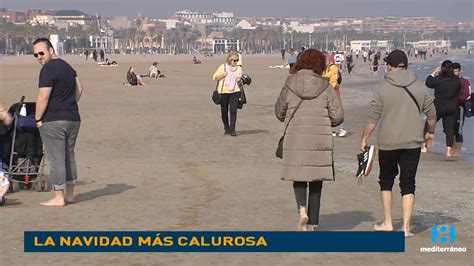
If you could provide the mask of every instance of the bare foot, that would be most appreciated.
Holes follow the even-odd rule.
[[[451,147],[447,147],[447,149],[446,156],[449,157],[453,156],[453,149]]]
[[[298,224],[298,227],[297,227],[299,231],[307,231],[307,227],[306,226],[309,218],[307,217],[309,216],[303,216],[302,218],[301,216]]]
[[[405,238],[413,237],[415,234],[410,232],[411,231],[403,231],[405,232],[404,236],[405,234]]]
[[[64,199],[58,198],[55,197],[48,201],[40,203],[41,207],[42,206],[62,207],[65,206],[65,202]]]
[[[377,231],[393,231],[393,225],[387,225],[384,223],[380,223],[382,224],[374,224],[374,230]]]
[[[65,200],[64,200],[66,204],[74,204],[75,202],[75,198],[73,197],[65,197]]]
[[[451,155],[455,157],[460,157],[461,155],[461,145],[457,143],[455,146],[456,147],[453,147]]]

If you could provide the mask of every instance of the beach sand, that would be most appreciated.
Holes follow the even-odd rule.
[[[50,198],[51,194],[25,190],[7,195],[7,205],[0,208],[0,260],[2,265],[61,265],[66,263],[100,265],[184,264],[191,265],[293,264],[310,265],[320,264],[341,265],[405,264],[464,265],[472,263],[473,234],[472,204],[473,200],[473,164],[462,160],[452,161],[439,154],[423,155],[418,169],[416,201],[412,224],[416,236],[406,240],[406,253],[304,253],[216,254],[195,253],[189,254],[131,253],[52,254],[23,252],[23,232],[34,230],[137,230],[213,230],[254,230],[285,231],[296,230],[298,216],[291,183],[279,180],[281,162],[274,155],[277,142],[283,131],[283,124],[274,117],[274,104],[287,75],[287,69],[269,69],[270,65],[282,64],[280,55],[243,55],[244,71],[252,77],[252,85],[246,88],[248,103],[238,114],[236,138],[224,136],[219,107],[211,102],[211,93],[215,86],[212,75],[225,56],[200,57],[204,64],[191,65],[192,56],[164,56],[110,55],[109,59],[119,61],[119,67],[102,67],[77,56],[63,56],[75,69],[86,87],[80,103],[82,122],[76,149],[78,168],[77,203],[61,208],[40,208],[39,203]],[[345,112],[345,125],[350,135],[335,140],[336,181],[323,184],[320,231],[350,230],[355,231],[372,231],[373,223],[382,219],[378,182],[378,160],[360,188],[356,181],[355,173],[360,134],[368,113],[371,94],[370,90],[383,75],[383,66],[377,79],[369,71],[369,65],[357,60],[353,75],[343,75],[342,96]],[[25,94],[27,101],[35,101],[40,65],[31,56],[3,57],[0,62],[0,101],[8,106]],[[420,247],[432,247],[430,227],[449,223],[456,228],[456,247],[467,247],[468,253],[420,253]],[[145,74],[153,61],[158,61],[158,68],[168,77],[164,79],[145,79],[147,86],[132,87],[123,85],[128,67],[133,64],[137,73]],[[397,230],[402,226],[398,179],[394,188],[394,223]]]

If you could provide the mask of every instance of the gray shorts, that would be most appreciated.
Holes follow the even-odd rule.
[[[46,157],[50,165],[51,171],[51,182],[54,186],[54,190],[61,190],[66,188],[66,186],[75,185],[77,178],[77,173],[74,150],[80,126],[80,121],[54,121],[50,122],[45,122],[39,129],[42,140],[44,145]]]

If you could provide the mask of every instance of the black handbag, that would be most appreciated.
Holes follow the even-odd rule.
[[[221,94],[216,90],[214,90],[212,95],[212,99],[213,101],[216,105],[220,105],[221,101]]]
[[[275,153],[276,157],[282,159],[283,157],[283,146],[284,138],[286,134],[287,129],[296,112],[300,106],[303,101],[303,99],[300,100],[300,101],[293,112],[285,128],[283,136],[279,139],[278,145]]]
[[[224,83],[226,81],[222,80],[221,92],[219,93],[218,89],[219,81],[217,81],[216,87],[212,94],[212,98],[213,102],[217,105],[219,105],[221,104],[221,100],[222,96],[221,94],[223,89]],[[225,67],[225,63],[224,66],[224,71],[226,71]]]
[[[243,87],[244,86],[240,87],[240,93],[238,105],[238,109],[242,109],[244,104],[248,103],[247,102],[245,92],[243,88]]]

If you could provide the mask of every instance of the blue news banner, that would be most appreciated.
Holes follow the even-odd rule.
[[[351,231],[321,232],[293,232],[271,231],[189,231],[24,231],[24,252],[31,252],[405,252],[404,232],[357,232]]]

